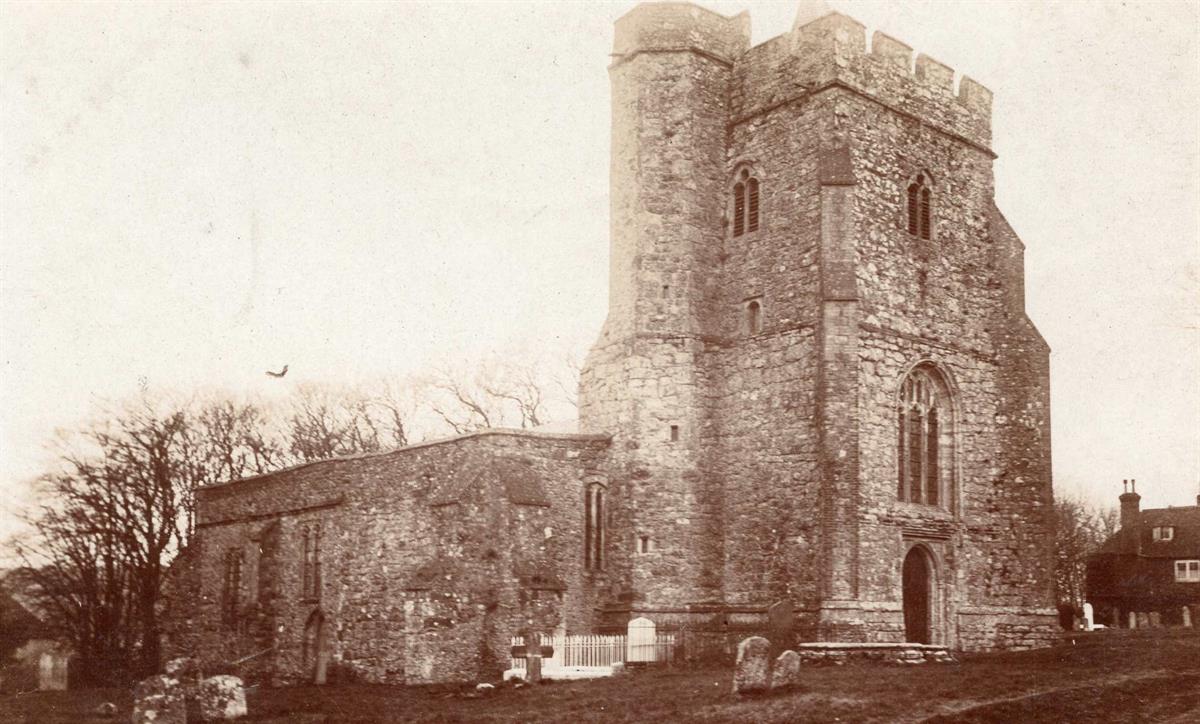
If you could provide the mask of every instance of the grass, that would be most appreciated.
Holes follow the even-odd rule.
[[[249,695],[250,717],[242,721],[357,724],[398,721],[481,722],[693,721],[816,722],[1092,722],[1200,722],[1200,636],[1192,630],[1113,631],[1084,635],[1055,648],[1028,652],[967,655],[959,664],[898,666],[863,664],[803,669],[803,687],[793,692],[742,700],[730,695],[730,668],[650,670],[591,682],[549,683],[521,688],[501,687],[491,696],[476,698],[473,687],[396,687],[363,685],[252,690]],[[89,690],[76,692],[41,692],[0,700],[0,721],[43,723],[101,721],[90,712],[102,701],[113,701],[119,708],[116,721],[128,721],[131,704],[129,691]]]

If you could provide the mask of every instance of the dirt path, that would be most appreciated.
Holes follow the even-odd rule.
[[[1086,684],[1042,690],[1019,696],[969,703],[959,702],[925,718],[913,721],[929,724],[951,722],[1042,722],[1103,721],[1109,724],[1124,722],[1194,722],[1200,720],[1200,673],[1155,672],[1109,676],[1091,680]]]

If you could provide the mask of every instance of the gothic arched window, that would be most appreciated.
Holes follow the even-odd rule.
[[[759,211],[760,201],[760,187],[759,180],[751,175],[748,169],[743,169],[740,173],[733,189],[733,236],[740,236],[745,233],[757,231],[760,225]]]
[[[761,317],[761,303],[757,300],[752,300],[746,306],[746,326],[748,334],[753,335],[759,334],[762,328]]]
[[[592,483],[587,486],[585,493],[585,565],[587,570],[599,570],[603,569],[605,534],[605,487],[598,483]]]
[[[908,232],[923,239],[931,239],[931,207],[932,203],[931,190],[932,180],[927,174],[923,173],[917,175],[916,179],[907,187],[907,204]]]
[[[236,621],[240,607],[241,585],[241,571],[243,559],[242,549],[234,548],[226,551],[224,564],[223,609],[223,620],[231,623]]]
[[[302,528],[302,600],[316,600],[320,598],[321,584],[321,563],[320,548],[321,530],[319,524],[312,524]]]
[[[897,403],[897,422],[898,500],[929,505],[941,505],[946,497],[948,474],[952,469],[952,451],[950,429],[952,419],[948,388],[933,367],[923,365],[916,368],[906,377],[901,386]]]

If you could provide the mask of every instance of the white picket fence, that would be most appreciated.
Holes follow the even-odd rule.
[[[581,677],[611,675],[613,664],[624,664],[630,661],[650,663],[659,662],[670,663],[673,659],[675,638],[673,634],[658,634],[648,641],[635,641],[635,646],[629,647],[627,635],[555,635],[541,634],[540,646],[553,648],[553,656],[543,659],[543,675],[555,679],[556,670]],[[527,661],[523,658],[511,658],[511,671],[524,671]],[[515,647],[526,645],[522,636],[513,636],[510,644]],[[559,678],[575,678],[575,676],[562,676]]]

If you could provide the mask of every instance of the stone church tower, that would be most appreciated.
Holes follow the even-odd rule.
[[[489,429],[385,452],[304,463],[260,476],[206,486],[196,491],[196,535],[174,562],[164,592],[165,652],[198,657],[208,669],[237,665],[248,681],[322,683],[331,672],[373,682],[410,683],[489,680],[510,665],[512,636],[523,631],[611,632],[644,615],[665,631],[687,626],[701,644],[721,647],[767,627],[768,610],[792,614],[791,641],[926,642],[966,650],[1049,644],[1053,637],[1048,348],[1024,313],[1022,245],[994,204],[989,91],[903,44],[837,13],[803,16],[791,32],[751,48],[747,15],[728,18],[688,4],[640,5],[617,22],[613,66],[611,309],[581,376],[579,433]]]
[[[1024,312],[1022,245],[994,204],[990,91],[891,38],[840,14],[802,15],[791,32],[751,48],[748,14],[729,18],[689,4],[642,4],[617,21],[612,64],[611,265],[609,315],[582,371],[580,430],[612,435],[606,479],[593,481],[588,513],[604,533],[601,547],[590,551],[586,584],[613,625],[640,614],[662,622],[725,624],[780,599],[793,600],[803,638],[878,641],[917,640],[964,648],[1031,645],[1044,640],[1053,622],[1048,347]]]

